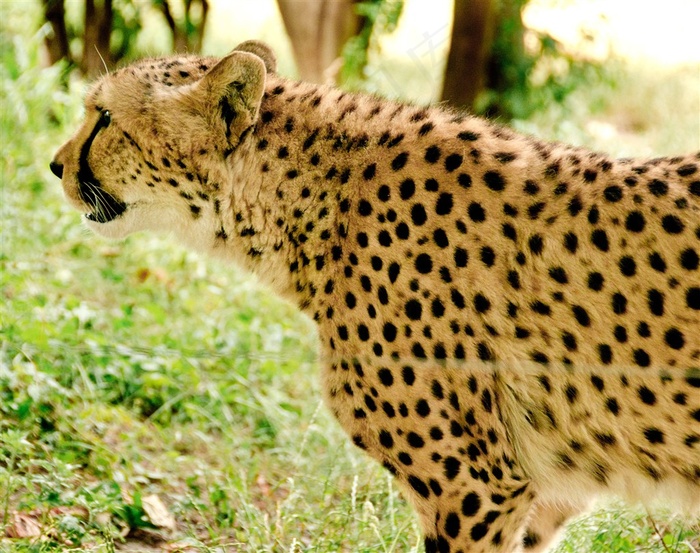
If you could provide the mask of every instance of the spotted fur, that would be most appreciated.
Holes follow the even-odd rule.
[[[187,56],[141,61],[100,79],[88,94],[86,122],[58,153],[51,168],[62,177],[66,196],[96,232],[117,238],[142,229],[171,232],[190,246],[244,266],[316,321],[322,342],[322,378],[327,404],[353,441],[392,472],[418,513],[428,552],[544,551],[562,524],[598,494],[616,494],[632,501],[660,499],[693,510],[700,497],[700,154],[648,160],[614,159],[578,148],[547,143],[477,119],[438,108],[417,107],[281,78],[274,73],[274,55],[261,43],[245,43],[222,60]]]

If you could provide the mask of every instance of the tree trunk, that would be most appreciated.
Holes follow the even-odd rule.
[[[49,23],[51,28],[51,33],[47,34],[44,41],[47,61],[47,65],[52,65],[63,59],[71,61],[66,27],[65,22],[65,11],[64,0],[42,0],[45,21]]]
[[[454,18],[449,51],[441,99],[459,107],[471,108],[479,93],[486,83],[488,63],[492,44],[495,19],[493,0],[454,0]]]
[[[180,24],[175,19],[170,8],[169,0],[162,0],[159,5],[173,36],[173,51],[183,53],[199,53],[201,51],[206,23],[209,10],[209,4],[208,0],[185,0],[184,5],[184,22]],[[193,7],[198,4],[201,6],[201,15],[199,19],[195,20],[192,13]]]
[[[355,35],[361,30],[363,19],[355,13],[354,6],[359,0],[278,0],[278,4],[285,26],[290,38],[297,66],[302,80],[320,83],[336,79],[330,76],[326,73],[341,55],[343,46],[349,38]]]
[[[110,40],[112,25],[113,13],[112,0],[86,0],[85,11],[85,29],[83,46],[82,69],[84,74],[89,78],[94,78],[108,71],[112,64],[112,58],[110,48]]]
[[[192,50],[197,53],[201,52],[209,8],[208,0],[200,0],[201,8],[201,19],[197,22],[195,35],[191,43]],[[188,14],[189,12],[189,6],[188,8]],[[191,14],[190,16],[189,15],[191,21]]]

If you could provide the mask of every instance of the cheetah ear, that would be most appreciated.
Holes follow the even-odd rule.
[[[276,57],[273,51],[266,43],[255,40],[249,40],[239,44],[233,51],[234,52],[239,51],[252,53],[262,59],[266,66],[267,73],[275,73],[277,69],[277,62]]]
[[[214,128],[225,128],[226,149],[232,150],[240,143],[245,132],[253,126],[257,121],[266,81],[266,65],[259,56],[246,52],[234,51],[222,59],[205,74],[196,86],[195,93],[200,107]]]

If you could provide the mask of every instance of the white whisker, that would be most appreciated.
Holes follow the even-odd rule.
[[[109,69],[103,57],[99,51],[96,45],[95,44],[95,49],[103,64],[105,70],[105,74],[107,74],[109,73]]]

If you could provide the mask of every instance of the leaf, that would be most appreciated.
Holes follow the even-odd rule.
[[[5,532],[8,537],[13,538],[29,538],[42,536],[41,526],[34,516],[16,512],[12,516],[12,521],[6,529]]]
[[[153,494],[148,496],[143,497],[142,502],[143,509],[151,523],[155,526],[172,530],[175,528],[175,520],[173,516],[168,510],[157,494]]]

